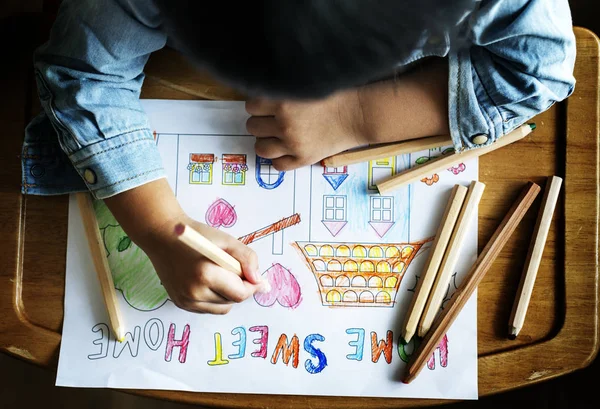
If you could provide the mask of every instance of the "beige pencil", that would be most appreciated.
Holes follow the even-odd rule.
[[[432,289],[419,323],[418,328],[418,334],[421,338],[427,333],[439,311],[447,292],[450,281],[455,270],[459,255],[471,223],[477,213],[478,205],[482,196],[485,186],[482,182],[473,181],[468,190],[467,196],[463,205],[442,261]]]
[[[553,176],[548,178],[540,209],[530,244],[527,257],[519,285],[509,321],[509,339],[515,339],[523,326],[534,285],[546,242],[552,219],[561,188],[562,181],[561,177]]]
[[[410,153],[428,149],[450,145],[452,144],[452,139],[447,135],[420,138],[401,142],[367,146],[349,151],[342,152],[322,160],[322,165],[329,167],[338,167],[348,165]]]
[[[468,189],[464,186],[456,184],[452,190],[438,228],[430,252],[409,307],[405,317],[405,321],[401,333],[403,341],[409,343],[416,331],[417,326],[429,295],[453,231],[466,196]]]
[[[182,242],[192,249],[201,254],[223,268],[236,274],[241,277],[244,276],[240,262],[228,253],[209,240],[197,231],[190,227],[183,224],[178,224],[175,228],[175,233]],[[260,285],[262,292],[269,292],[271,288],[267,281],[263,281]]]
[[[84,227],[94,266],[99,280],[102,293],[109,317],[109,320],[116,339],[121,343],[124,339],[124,331],[115,288],[111,271],[108,263],[105,246],[99,229],[91,196],[87,193],[77,193],[76,197],[81,214]]]
[[[536,128],[534,124],[528,125],[528,124],[520,127],[508,134],[500,138],[490,145],[485,147],[469,150],[460,154],[455,152],[427,162],[423,164],[399,173],[392,177],[377,184],[377,187],[380,194],[386,194],[404,185],[417,181],[448,168],[461,162],[486,154],[515,142],[523,138]]]
[[[476,289],[531,205],[540,191],[540,187],[529,181],[488,242],[469,271],[460,287],[450,300],[447,306],[436,319],[431,329],[411,356],[403,379],[403,383],[409,383],[416,378],[436,348]]]

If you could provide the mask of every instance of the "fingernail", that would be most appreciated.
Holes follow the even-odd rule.
[[[271,287],[269,282],[267,280],[263,280],[260,288],[260,292],[265,293],[267,293],[271,291]]]

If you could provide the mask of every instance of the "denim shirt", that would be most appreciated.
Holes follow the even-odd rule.
[[[151,0],[64,0],[51,33],[49,41],[36,51],[34,57],[35,76],[43,112],[32,120],[26,129],[22,155],[22,190],[24,194],[49,195],[89,191],[99,200],[166,176],[145,114],[138,100],[144,77],[143,70],[150,54],[166,45],[167,37],[160,29],[161,16]],[[399,58],[399,67],[406,66],[422,58],[434,56],[447,57],[449,68],[448,118],[451,135],[455,149],[461,151],[488,145],[536,115],[569,96],[574,90],[575,39],[567,0],[483,0],[461,23],[469,39],[469,46],[454,50],[448,36],[433,36],[423,33],[420,47]]]

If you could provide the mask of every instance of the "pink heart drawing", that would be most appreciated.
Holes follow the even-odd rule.
[[[232,227],[236,223],[237,219],[237,214],[233,206],[224,199],[217,199],[207,210],[205,216],[206,223],[212,227],[217,228],[222,226],[226,228]]]
[[[301,291],[300,286],[293,274],[279,263],[274,263],[267,271],[263,273],[263,278],[266,278],[271,287],[271,291],[267,293],[255,293],[254,298],[257,303],[264,307],[272,307],[277,301],[282,307],[295,308],[301,303]]]

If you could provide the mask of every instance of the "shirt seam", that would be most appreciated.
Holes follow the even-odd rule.
[[[78,162],[73,162],[73,165],[76,166],[98,155],[129,145],[145,141],[151,141],[151,138],[144,137],[144,138],[135,139],[135,140],[120,144],[103,150],[90,155],[77,161]],[[141,128],[139,129],[135,129],[119,135],[114,137],[120,137],[131,133],[138,132],[143,130],[147,130],[147,128]],[[107,141],[107,140],[100,142],[101,143]]]
[[[93,189],[94,191],[98,191],[102,189],[106,189],[117,185],[146,175],[155,172],[160,171],[164,168],[160,167],[154,169],[143,172],[144,173],[137,174],[128,178],[120,180],[109,185],[102,186],[97,188],[98,189]]]

